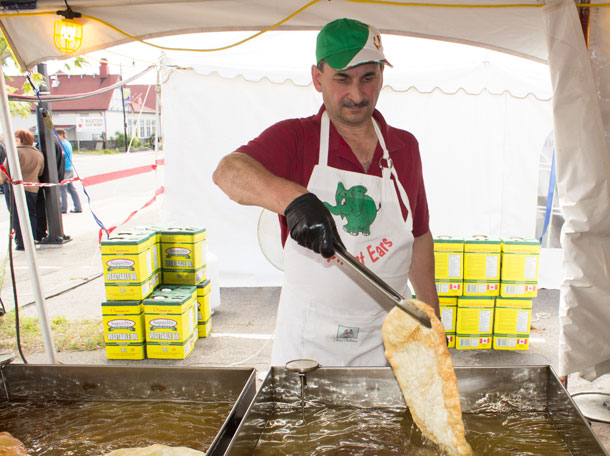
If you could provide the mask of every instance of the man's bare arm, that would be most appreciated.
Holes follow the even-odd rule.
[[[214,182],[235,202],[245,205],[256,205],[277,213],[282,214],[288,205],[297,197],[308,192],[305,187],[277,176],[267,170],[261,163],[247,155],[239,152],[233,152],[222,159],[213,175]]]
[[[436,288],[435,279],[434,244],[432,234],[429,232],[414,239],[412,259],[409,275],[409,279],[413,286],[416,298],[432,306],[436,314],[440,317],[439,303]]]

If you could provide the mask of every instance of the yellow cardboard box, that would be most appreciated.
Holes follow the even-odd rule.
[[[144,227],[138,227],[130,229],[123,229],[117,232],[115,236],[138,236],[140,235],[151,236],[152,243],[150,252],[151,268],[154,271],[159,271],[161,268],[160,245],[160,234],[153,230],[147,229]]]
[[[440,236],[434,239],[435,277],[437,292],[439,296],[462,296],[463,271],[463,255],[464,243],[463,238],[448,236]]]
[[[456,334],[455,332],[453,333],[446,333],[447,345],[448,348],[455,348],[456,346]]]
[[[521,297],[532,298],[537,296],[537,289],[540,245],[539,241],[535,239],[530,239],[513,237],[502,240],[502,255],[501,278],[500,295],[504,297]]]
[[[492,345],[493,324],[494,304],[495,298],[484,296],[471,296],[467,297],[458,297],[458,304],[456,330],[456,349],[489,349]]]
[[[147,296],[158,283],[158,271],[154,267],[154,257],[156,253],[153,234],[144,232],[134,232],[129,234],[113,235],[107,240],[102,240],[101,249],[107,300],[139,300]]]
[[[161,233],[163,282],[167,284],[176,284],[195,285],[206,278],[206,259],[207,253],[206,232],[205,228],[189,227],[167,227]]]
[[[155,341],[146,343],[146,349],[147,357],[153,359],[184,359],[189,355],[193,348],[195,343],[195,334],[193,333],[189,338],[181,342],[161,342]]]
[[[155,272],[147,279],[141,282],[131,283],[126,282],[124,283],[119,282],[105,283],[105,287],[106,299],[115,301],[126,300],[142,300],[151,294],[154,289],[159,283],[159,273]]]
[[[143,307],[141,301],[107,301],[102,303],[102,312],[104,331],[105,346],[107,359],[144,359],[145,355],[145,336]]]
[[[488,236],[484,235],[476,235],[465,239],[464,244],[464,296],[495,296],[499,295],[500,281],[501,249],[501,242],[499,237]]]
[[[200,321],[198,325],[198,333],[199,337],[205,337],[209,336],[210,333],[212,328],[212,319],[210,316],[206,321],[202,322]]]
[[[456,329],[457,313],[457,297],[446,297],[442,296],[444,297],[439,297],[439,304],[441,316],[441,321],[443,324],[444,328],[447,333],[455,333]]]
[[[532,303],[532,298],[508,298],[498,297],[496,303],[494,321],[494,331],[493,348],[500,350],[529,350],[529,338],[531,321]]]
[[[197,300],[198,310],[197,314],[198,320],[198,332],[200,337],[207,337],[211,330],[211,311],[209,297],[211,290],[211,283],[209,279],[197,285]]]
[[[186,287],[190,290],[181,290],[171,289],[166,286],[162,286],[149,298],[144,300],[144,309],[147,346],[151,342],[157,344],[181,344],[191,338],[196,327],[196,313],[195,308],[196,302],[195,287]]]

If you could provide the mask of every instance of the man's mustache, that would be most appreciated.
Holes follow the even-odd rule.
[[[360,108],[367,107],[369,104],[369,100],[362,100],[362,101],[358,103],[351,101],[347,101],[343,102],[343,107],[350,108]]]

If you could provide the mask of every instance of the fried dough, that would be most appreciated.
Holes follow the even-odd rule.
[[[420,301],[413,302],[430,317],[432,328],[427,328],[398,308],[394,308],[385,319],[382,330],[383,339],[385,347],[385,355],[392,367],[407,405],[414,421],[425,437],[438,445],[445,454],[452,456],[465,456],[473,454],[470,445],[466,441],[456,377],[451,357],[447,349],[445,332],[442,324],[431,307]]]
[[[28,456],[29,454],[27,450],[21,441],[17,439],[7,432],[0,432],[0,456]]]
[[[141,448],[128,448],[115,450],[105,455],[108,456],[205,456],[205,453],[200,451],[191,449],[186,447],[171,447],[159,444],[155,444],[150,446]]]

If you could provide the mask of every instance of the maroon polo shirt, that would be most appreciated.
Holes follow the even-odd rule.
[[[257,160],[271,173],[307,187],[314,167],[318,163],[319,155],[321,117],[325,108],[322,106],[316,115],[305,118],[290,119],[279,122],[265,130],[262,134],[236,150]],[[413,235],[417,237],[427,233],[429,229],[429,215],[423,179],[421,159],[417,140],[411,133],[388,126],[382,115],[375,109],[373,116],[378,122],[399,179],[407,193],[413,214]],[[330,132],[328,165],[338,169],[381,177],[380,160],[383,154],[381,144],[377,145],[371,166],[366,173],[349,146],[339,134],[331,121]],[[282,214],[280,220],[283,245],[289,233],[285,218]],[[403,216],[406,220],[407,210],[399,195]]]

